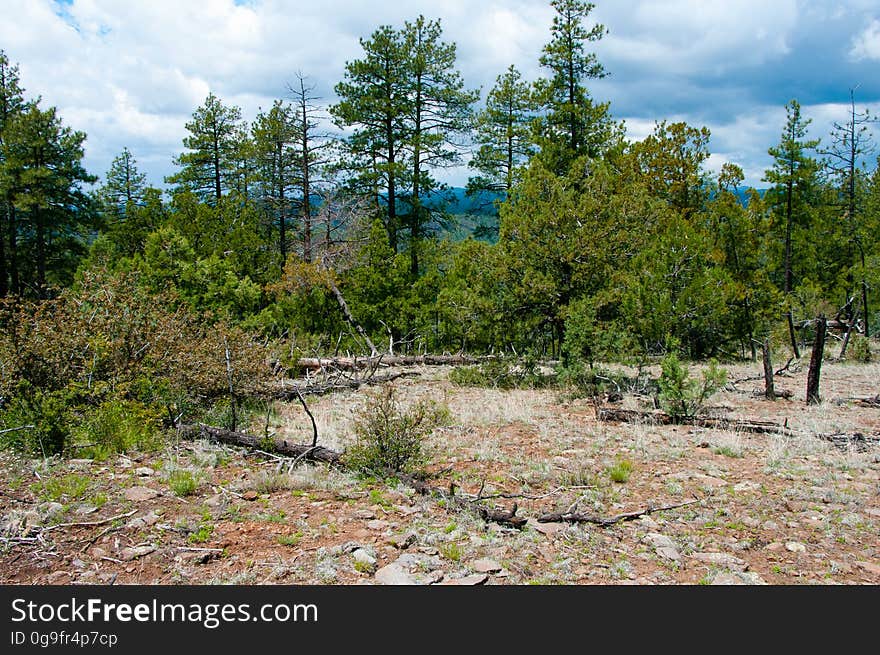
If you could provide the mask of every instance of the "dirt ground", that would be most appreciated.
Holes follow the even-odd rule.
[[[793,399],[770,402],[758,396],[760,364],[725,366],[734,384],[711,399],[713,413],[787,424],[794,437],[645,424],[598,423],[591,400],[571,400],[557,390],[505,391],[457,387],[448,381],[449,368],[424,368],[421,375],[394,382],[403,399],[431,398],[448,406],[453,424],[433,431],[427,444],[434,486],[485,497],[530,519],[522,530],[485,522],[470,511],[447,509],[439,499],[420,496],[404,485],[364,479],[322,466],[289,466],[290,462],[204,442],[177,442],[162,451],[107,460],[28,460],[4,452],[0,457],[0,581],[7,584],[697,584],[880,584],[880,444],[832,444],[820,434],[880,434],[880,410],[853,402],[880,393],[880,364],[825,363],[820,406],[805,405],[806,358],[802,370],[777,378],[776,387],[793,391]],[[351,442],[351,424],[366,396],[362,390],[311,399],[323,446],[342,449]],[[543,512],[572,510],[604,516],[688,503],[610,526],[536,522]],[[312,428],[298,403],[277,405],[269,424],[278,436],[309,443]],[[646,399],[627,394],[619,406],[644,409]]]

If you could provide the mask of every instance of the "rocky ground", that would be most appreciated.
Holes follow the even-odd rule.
[[[592,401],[571,399],[556,390],[504,391],[456,387],[448,381],[448,369],[432,368],[395,383],[405,400],[428,397],[448,406],[454,424],[434,430],[427,443],[435,486],[481,496],[530,519],[522,530],[484,522],[478,515],[414,493],[410,488],[319,466],[299,466],[288,472],[289,462],[204,442],[171,442],[164,451],[117,457],[108,461],[23,459],[6,452],[0,456],[0,582],[16,584],[217,584],[880,584],[880,446],[873,444],[832,444],[818,435],[836,433],[880,434],[880,409],[858,405],[852,398],[875,396],[880,390],[880,364],[825,363],[822,380],[823,404],[808,408],[803,401],[806,370],[777,379],[777,387],[792,390],[794,399],[769,402],[753,394],[761,381],[741,381],[711,399],[713,413],[787,423],[794,437],[645,424],[598,423]],[[364,391],[337,394],[311,400],[323,445],[342,450],[351,440],[351,421],[364,403]],[[606,516],[680,503],[685,505],[607,527],[536,522],[543,512],[572,510]],[[299,404],[278,405],[270,423],[277,435],[309,443],[312,428]],[[731,381],[759,375],[758,365],[727,366]],[[645,399],[626,394],[620,406],[645,409]]]

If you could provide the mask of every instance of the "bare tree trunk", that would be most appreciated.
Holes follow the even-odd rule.
[[[811,405],[820,403],[819,389],[820,375],[823,356],[827,324],[825,315],[820,315],[817,321],[816,334],[808,373],[806,402]]]
[[[765,384],[765,397],[769,400],[775,400],[776,396],[774,388],[774,375],[771,358],[770,339],[765,339],[763,343],[763,364]]]

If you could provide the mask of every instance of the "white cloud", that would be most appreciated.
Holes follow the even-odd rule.
[[[420,15],[441,19],[446,40],[457,43],[459,66],[468,88],[483,87],[484,97],[498,76],[512,63],[530,80],[543,73],[536,62],[548,37],[553,14],[548,0],[423,0],[358,2],[354,0],[258,0],[241,4],[230,0],[74,0],[60,4],[51,0],[2,0],[4,15],[15,19],[0,21],[0,43],[12,61],[21,63],[22,82],[29,95],[43,95],[44,104],[57,106],[66,123],[88,134],[86,166],[102,175],[114,155],[128,145],[156,185],[173,170],[170,158],[180,150],[186,122],[211,89],[226,102],[240,105],[247,120],[286,93],[286,86],[300,70],[318,84],[317,94],[332,103],[333,86],[342,79],[345,63],[363,54],[358,41],[383,24],[399,25]],[[593,46],[612,76],[590,87],[597,97],[626,115],[630,137],[642,138],[653,129],[654,119],[684,120],[713,129],[713,151],[755,173],[781,129],[785,110],[765,107],[768,99],[757,101],[750,95],[772,83],[761,79],[765,68],[790,56],[800,31],[810,26],[820,35],[825,20],[857,25],[846,34],[858,34],[850,46],[853,59],[880,59],[880,24],[876,17],[876,0],[600,0],[592,17],[608,26],[611,34]],[[726,81],[733,70],[741,75],[736,87]],[[462,171],[448,171],[449,181],[460,182]],[[713,78],[712,89],[705,88],[705,77]],[[816,77],[815,69],[802,73]]]
[[[880,20],[874,19],[859,35],[854,38],[850,52],[850,56],[856,60],[880,60]]]

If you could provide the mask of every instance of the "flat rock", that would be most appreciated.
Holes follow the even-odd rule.
[[[140,477],[147,477],[152,476],[156,473],[152,468],[148,467],[139,467],[135,469],[135,474]]]
[[[772,542],[764,547],[764,549],[773,552],[777,552],[783,550],[785,547],[785,545],[779,542]]]
[[[132,518],[126,525],[127,528],[140,529],[154,525],[160,518],[153,510],[142,516]]]
[[[712,581],[711,585],[765,585],[767,584],[758,574],[751,572],[722,572],[715,576]]]
[[[699,561],[737,571],[746,571],[749,565],[746,561],[731,555],[725,553],[711,552],[699,552],[691,554],[691,558]]]
[[[155,498],[161,494],[159,492],[151,488],[142,486],[133,486],[125,489],[124,496],[127,500],[135,502],[144,502]]]
[[[67,583],[70,579],[70,574],[66,571],[62,571],[54,571],[48,575],[46,580],[47,584],[52,585],[58,585]]]
[[[374,578],[377,583],[384,585],[389,585],[400,586],[404,585],[411,586],[419,584],[414,578],[409,575],[403,567],[395,562],[378,569],[375,574]]]
[[[547,536],[552,536],[563,530],[565,528],[565,524],[556,522],[544,523],[535,522],[534,529],[538,532]]]
[[[385,529],[389,527],[389,522],[382,520],[375,519],[367,522],[367,527],[369,530],[380,531]]]
[[[120,552],[120,559],[124,561],[131,561],[150,554],[156,550],[155,546],[148,545],[125,548]]]
[[[657,554],[665,559],[667,559],[676,562],[681,562],[681,556],[679,552],[676,548],[672,547],[659,547],[655,549]]]
[[[438,583],[442,586],[474,586],[486,584],[489,576],[484,573],[480,574],[476,574],[458,578],[452,578],[446,579]]]
[[[677,549],[677,546],[674,540],[667,536],[659,533],[649,533],[645,535],[644,540],[656,548],[670,548]]]
[[[472,569],[478,573],[494,573],[502,570],[502,566],[494,560],[485,558],[481,558],[472,562],[470,565]]]
[[[376,515],[374,511],[367,509],[359,509],[355,511],[354,516],[359,519],[369,520],[371,519],[375,519]]]
[[[250,501],[255,501],[259,498],[259,494],[254,490],[249,490],[244,492],[241,496],[243,500]]]
[[[179,563],[185,565],[202,565],[206,564],[213,559],[219,556],[218,552],[210,550],[206,550],[202,551],[184,551],[175,556],[175,560]]]
[[[805,545],[799,542],[787,542],[785,545],[786,550],[797,553],[805,553],[807,549]]]

